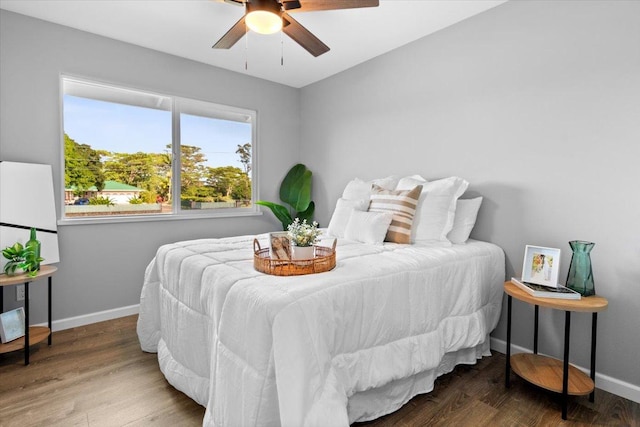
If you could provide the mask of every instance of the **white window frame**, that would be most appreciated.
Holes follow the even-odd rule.
[[[257,129],[258,124],[257,111],[243,108],[224,105],[202,100],[158,93],[144,89],[133,88],[118,84],[104,82],[65,74],[60,76],[60,115],[61,133],[60,137],[61,167],[60,182],[61,196],[59,225],[125,222],[156,221],[211,218],[263,215],[255,202],[258,200],[258,175],[259,166],[257,160],[258,156]],[[172,175],[171,180],[173,204],[171,213],[157,214],[126,215],[116,216],[112,215],[79,217],[65,217],[65,194],[64,96],[65,92],[64,86],[65,81],[109,89],[124,91],[131,91],[141,95],[147,95],[147,99],[169,99],[172,125]],[[205,117],[234,119],[242,118],[252,124],[251,131],[251,207],[239,208],[181,210],[181,164],[180,113],[192,114],[204,110],[212,114]],[[137,105],[131,103],[121,102],[122,104]]]

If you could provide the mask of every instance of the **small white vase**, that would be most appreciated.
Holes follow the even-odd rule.
[[[11,274],[7,273],[7,276],[12,277],[21,275],[25,273],[25,271],[23,268],[19,267]],[[2,271],[3,270],[0,270],[0,274]]]
[[[313,259],[315,255],[315,246],[307,246],[305,247],[292,245],[291,247],[292,259],[297,260]]]

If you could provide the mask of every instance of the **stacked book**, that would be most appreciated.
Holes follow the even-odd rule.
[[[512,278],[511,282],[530,294],[536,297],[550,298],[567,299],[575,299],[577,300],[581,298],[581,294],[561,285],[554,286],[547,286],[524,281],[520,279]]]

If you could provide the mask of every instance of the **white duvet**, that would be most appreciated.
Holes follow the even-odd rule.
[[[161,246],[146,271],[141,297],[138,333],[143,351],[158,352],[160,368],[170,383],[207,408],[203,424],[209,426],[347,426],[352,422],[373,419],[397,409],[416,394],[431,391],[434,379],[461,363],[474,363],[478,357],[489,354],[488,339],[499,318],[505,272],[503,251],[495,245],[477,241],[445,247],[387,244],[376,246],[342,240],[338,243],[336,269],[325,273],[291,277],[268,276],[253,270],[252,235],[228,238],[189,241]],[[259,235],[263,248],[268,238]]]

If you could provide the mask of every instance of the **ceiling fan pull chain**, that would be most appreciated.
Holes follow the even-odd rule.
[[[285,65],[284,64],[284,41],[283,32],[282,30],[280,31],[281,37],[281,66]]]
[[[248,69],[248,47],[249,31],[247,26],[245,24],[245,71],[249,70]]]

